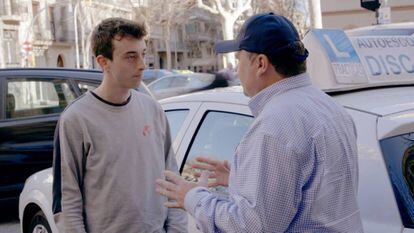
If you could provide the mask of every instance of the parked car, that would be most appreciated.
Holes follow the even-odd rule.
[[[414,32],[414,26],[396,25],[389,25],[349,31],[335,30],[313,30],[306,35],[304,42],[311,55],[308,62],[308,68],[313,83],[320,87],[347,110],[354,120],[358,136],[359,180],[358,200],[360,208],[364,231],[368,233],[382,232],[387,233],[414,233],[414,113],[414,40],[411,36]],[[248,107],[248,99],[244,95],[240,85],[211,91],[206,91],[160,100],[169,121],[173,138],[173,146],[181,174],[189,180],[194,180],[193,171],[189,166],[196,155],[207,155],[215,158],[231,160],[237,145],[254,119]],[[52,177],[51,168],[35,174],[28,179],[20,197],[19,214],[23,233],[28,232],[30,224],[51,229],[55,232],[56,228],[52,214]],[[194,221],[190,216],[189,232],[196,232]],[[217,187],[214,191],[226,196],[226,187]]]
[[[402,199],[397,199],[393,192],[393,188],[388,177],[389,172],[402,173],[402,170],[394,169],[387,172],[388,165],[386,158],[391,159],[396,168],[404,163],[404,173],[411,184],[409,187],[413,188],[413,169],[414,113],[414,86],[404,87],[383,88],[361,91],[353,91],[343,94],[333,96],[337,101],[344,105],[353,118],[356,124],[358,135],[360,174],[360,185],[358,198],[366,232],[401,232],[402,224],[402,216],[408,216],[403,210],[408,210],[410,206],[399,209],[396,200],[403,204]],[[243,94],[241,86],[212,91],[202,92],[166,99],[161,102],[171,126],[171,130],[174,141],[173,145],[181,173],[189,180],[194,180],[193,172],[189,165],[193,162],[194,157],[198,155],[207,155],[215,158],[230,160],[238,143],[254,119],[247,105],[248,100]],[[28,232],[29,223],[41,225],[47,221],[54,233],[55,227],[51,210],[52,198],[52,184],[53,178],[51,168],[34,175],[28,179],[20,200],[20,217],[23,232]],[[216,191],[225,195],[226,189],[220,186]],[[194,222],[190,221],[190,232],[195,232]],[[44,212],[43,219],[32,214]],[[398,185],[406,186],[404,179]],[[388,101],[378,101],[379,97]],[[407,96],[402,99],[400,95]]]
[[[182,70],[175,69],[170,70],[175,74],[180,74],[191,73],[195,73],[193,71],[186,69],[180,69]]]
[[[165,76],[149,84],[148,83],[148,87],[153,94],[157,99],[163,99],[169,97],[190,93],[195,91],[218,87],[224,87],[228,86],[228,83],[224,77],[220,74],[216,75],[207,73],[187,73],[185,74],[176,74]]]
[[[86,91],[96,88],[101,82],[102,75],[101,71],[91,70],[51,69],[1,69],[0,74],[0,195],[0,209],[5,206],[13,206],[17,207],[19,195],[22,191],[25,180],[31,175],[52,165],[53,136],[59,115],[68,104]],[[143,85],[142,91],[149,93]]]
[[[169,70],[163,69],[147,69],[143,71],[142,81],[146,84],[148,84],[158,79],[167,75],[169,75],[173,74],[173,72]]]

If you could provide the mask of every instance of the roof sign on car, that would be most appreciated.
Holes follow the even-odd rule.
[[[382,82],[410,80],[414,80],[414,36],[406,36],[373,36],[351,37],[354,46],[360,56],[366,70],[369,74],[370,82]]]
[[[414,84],[414,37],[412,34],[414,27],[402,28],[398,25],[394,26],[390,25],[385,28],[380,27],[364,28],[351,31],[344,31],[340,29],[314,29],[310,30],[303,40],[310,53],[310,59],[308,59],[308,71],[314,84],[320,88],[328,92],[350,90],[370,87],[390,85],[409,85]]]
[[[346,84],[351,83],[363,83],[367,82],[366,74],[363,66],[351,42],[347,36],[342,30],[332,29],[316,29],[312,31],[316,37],[319,41],[327,55],[330,61],[337,82]]]

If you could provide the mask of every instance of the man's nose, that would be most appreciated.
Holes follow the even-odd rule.
[[[143,70],[146,68],[145,60],[145,56],[140,56],[140,58],[138,60],[138,65],[137,63],[138,69]]]

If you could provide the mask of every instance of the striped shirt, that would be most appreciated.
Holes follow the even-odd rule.
[[[185,197],[185,208],[196,220],[197,226],[204,232],[363,232],[359,208],[357,202],[358,171],[356,137],[356,130],[352,120],[345,110],[324,93],[312,86],[307,73],[284,79],[266,88],[251,99],[249,106],[255,118],[250,128],[237,147],[231,166],[229,181],[229,198],[223,198],[200,187],[190,190]]]

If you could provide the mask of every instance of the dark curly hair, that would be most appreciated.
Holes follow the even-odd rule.
[[[100,24],[96,26],[92,34],[91,41],[92,49],[95,57],[102,55],[107,58],[111,60],[113,59],[113,46],[112,39],[120,40],[126,36],[132,37],[138,39],[144,38],[147,34],[145,24],[140,24],[136,22],[129,20],[121,18],[110,18],[103,20]]]

